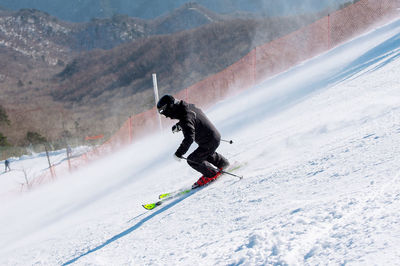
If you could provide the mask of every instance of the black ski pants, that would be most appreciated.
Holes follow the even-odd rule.
[[[201,173],[206,177],[214,177],[217,173],[214,167],[220,168],[228,164],[228,160],[218,153],[216,151],[220,143],[219,139],[218,141],[210,142],[206,144],[200,146],[192,153],[188,157],[188,164],[194,169]]]

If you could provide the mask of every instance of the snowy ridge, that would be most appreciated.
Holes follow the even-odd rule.
[[[172,155],[181,140],[181,136],[166,131],[146,139],[119,153],[81,171],[19,197],[0,201],[0,265],[240,265],[307,265],[330,264],[395,265],[399,263],[400,229],[400,83],[400,19],[384,26],[276,76],[259,86],[218,104],[206,112],[225,138],[235,140],[233,145],[221,143],[219,151],[233,161],[237,161],[247,164],[236,172],[245,178],[239,181],[226,175],[213,184],[197,192],[172,201],[150,212],[143,209],[140,204],[156,199],[158,194],[175,190],[193,183],[199,176],[185,164],[173,162]]]

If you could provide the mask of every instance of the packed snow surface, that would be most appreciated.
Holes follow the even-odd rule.
[[[89,166],[29,192],[15,195],[6,193],[0,198],[0,265],[287,265],[347,264],[380,265],[400,265],[400,19],[387,24],[270,79],[258,86],[219,103],[207,111],[209,117],[221,132],[224,139],[233,140],[235,144],[221,143],[219,151],[233,163],[242,165],[234,174],[245,175],[241,181],[227,174],[211,185],[180,198],[167,202],[150,212],[142,208],[142,204],[156,201],[159,194],[190,186],[200,176],[184,162],[177,163],[172,157],[182,138],[182,134],[172,134],[169,128]],[[15,183],[20,172],[14,171],[0,175],[1,182]],[[13,160],[11,167],[18,168],[24,163],[26,170],[38,164],[25,160]]]

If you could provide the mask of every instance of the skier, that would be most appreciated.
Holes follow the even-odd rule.
[[[10,172],[11,171],[10,167],[10,163],[6,158],[5,163],[5,172],[7,172],[7,168]]]
[[[184,138],[174,155],[174,158],[179,161],[188,150],[193,142],[198,143],[198,148],[187,157],[188,164],[203,175],[198,181],[194,183],[192,187],[196,187],[204,185],[214,180],[220,176],[223,170],[229,166],[228,160],[218,153],[216,151],[220,143],[221,136],[215,127],[201,110],[194,105],[181,100],[176,100],[172,95],[165,95],[158,101],[157,106],[158,112],[168,118],[180,120],[179,122],[172,127],[172,132],[175,133],[181,131],[183,132]]]

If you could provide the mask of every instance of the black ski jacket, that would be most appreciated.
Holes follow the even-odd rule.
[[[219,144],[221,138],[220,134],[213,124],[211,123],[202,110],[198,108],[193,104],[189,104],[181,100],[173,106],[173,107],[168,116],[174,119],[179,119],[179,122],[177,124],[181,126],[184,138],[181,144],[177,150],[175,155],[179,157],[183,156],[188,150],[193,142],[195,142],[201,147],[212,147]]]

